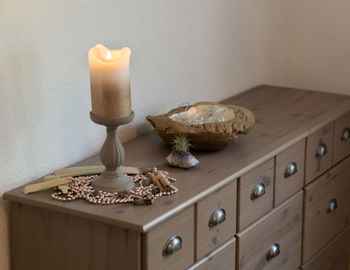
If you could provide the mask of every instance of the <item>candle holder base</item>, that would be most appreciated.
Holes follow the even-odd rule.
[[[95,190],[99,190],[107,192],[118,192],[125,191],[133,189],[135,185],[132,179],[122,173],[119,167],[123,161],[125,156],[123,147],[117,135],[117,130],[120,125],[126,124],[132,121],[134,116],[134,111],[128,117],[115,119],[106,118],[94,115],[91,111],[90,113],[90,117],[92,121],[98,124],[107,126],[107,137],[102,147],[100,154],[100,158],[106,169],[102,173],[102,175],[94,179],[91,184]]]
[[[91,184],[94,189],[112,193],[115,192],[120,192],[133,189],[135,186],[134,182],[128,176],[124,175],[117,177],[106,177],[102,175],[97,177],[93,180]]]

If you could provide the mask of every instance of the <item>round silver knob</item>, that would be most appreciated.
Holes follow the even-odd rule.
[[[297,173],[297,164],[295,162],[291,162],[289,163],[288,163],[285,169],[284,176],[286,178],[291,176]]]
[[[257,184],[256,184],[252,190],[251,195],[251,200],[257,199],[258,198],[264,195],[265,193],[265,185],[263,183],[259,183]]]
[[[167,240],[163,249],[163,253],[162,251],[163,256],[166,256],[171,254],[181,249],[182,247],[182,240],[180,236],[176,235],[173,236]]]
[[[225,221],[226,216],[225,215],[225,210],[221,208],[219,208],[214,211],[209,219],[209,221],[208,226],[211,227],[215,226]]]
[[[349,129],[348,127],[344,129],[341,140],[344,141],[346,141],[350,139],[350,127]]]
[[[322,144],[319,144],[316,150],[316,158],[319,158],[327,154],[327,146],[325,144],[321,143]]]
[[[266,255],[266,259],[269,260],[275,257],[280,254],[280,245],[277,243],[275,243],[270,246]]]
[[[335,199],[331,199],[328,205],[327,212],[332,212],[336,210],[338,206],[337,204],[337,200]]]

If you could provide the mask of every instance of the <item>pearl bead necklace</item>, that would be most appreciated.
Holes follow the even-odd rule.
[[[144,204],[152,204],[154,200],[160,197],[175,194],[178,190],[178,188],[171,184],[168,190],[161,192],[158,187],[143,174],[139,174],[131,177],[136,186],[133,190],[122,192],[115,192],[113,193],[94,190],[91,184],[92,180],[96,178],[98,175],[71,177],[68,178],[68,192],[65,194],[56,187],[55,192],[50,195],[53,199],[64,202],[78,199],[82,199],[93,204],[103,205],[124,204],[129,203],[140,204],[135,202],[142,200],[148,203],[143,203]],[[169,181],[175,182],[176,179],[169,176],[167,171],[159,171],[167,177]],[[158,168],[153,168],[148,171],[151,172],[158,172]]]

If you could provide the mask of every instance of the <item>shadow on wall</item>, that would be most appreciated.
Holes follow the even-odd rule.
[[[9,203],[2,198],[2,195],[0,198],[0,269],[10,269],[9,264],[9,243],[8,239],[9,233],[8,234],[9,226],[8,221],[9,207]]]

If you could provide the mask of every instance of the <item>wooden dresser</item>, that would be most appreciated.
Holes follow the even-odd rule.
[[[49,190],[23,196],[23,186],[8,192],[3,196],[11,202],[11,245],[12,265],[14,270],[49,269],[71,270],[84,269],[98,270],[111,269],[142,269],[147,270],[168,269],[234,269],[238,270],[259,269],[350,270],[350,96],[267,86],[260,86],[224,101],[224,103],[240,105],[253,111],[256,116],[256,125],[248,135],[239,137],[238,143],[216,152],[200,152],[195,154],[200,161],[199,166],[190,170],[170,168],[164,163],[169,150],[155,133],[150,133],[125,144],[126,156],[125,165],[164,168],[176,179],[179,191],[176,195],[160,198],[151,206],[118,205],[114,206],[96,206],[83,201],[59,202],[51,199]],[[97,156],[77,164],[92,165],[100,164]]]

